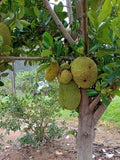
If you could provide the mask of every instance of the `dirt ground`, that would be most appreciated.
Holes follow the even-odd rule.
[[[21,132],[11,132],[10,135],[6,135],[4,138],[4,146],[2,151],[0,151],[0,160],[76,160],[76,154],[77,156],[76,149],[76,138],[72,135],[65,135],[60,139],[47,143],[43,146],[38,149],[27,146],[25,148],[21,148],[19,143],[18,143],[16,139],[21,136]],[[100,125],[96,127],[96,137],[93,143],[93,159],[96,160],[108,160],[106,159],[113,160],[120,160],[120,131],[116,129],[118,128],[113,127],[109,128],[109,129],[103,125]],[[67,126],[71,129],[77,129],[77,123],[72,121],[69,121]],[[12,146],[11,146],[6,143],[9,140],[13,140],[13,142]],[[0,133],[6,132],[4,130],[0,130]]]

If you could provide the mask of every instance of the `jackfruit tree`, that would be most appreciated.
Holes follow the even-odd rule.
[[[55,1],[43,0],[40,1],[36,0],[29,1],[11,0],[7,1],[3,0],[0,6],[1,21],[0,26],[4,23],[9,27],[12,39],[9,39],[9,33],[6,28],[8,38],[6,38],[4,31],[0,29],[0,47],[4,49],[4,44],[10,45],[11,40],[11,50],[7,48],[7,50],[3,49],[0,53],[0,69],[3,62],[7,64],[7,60],[12,61],[16,59],[35,60],[39,61],[39,71],[46,69],[45,78],[46,80],[51,81],[57,78],[59,85],[59,102],[62,108],[73,110],[77,110],[79,113],[79,121],[77,139],[77,160],[92,160],[92,143],[94,139],[94,128],[100,118],[105,111],[115,95],[120,96],[120,48],[120,27],[119,23],[120,19],[120,0],[66,0],[66,6],[62,1],[56,4]]]

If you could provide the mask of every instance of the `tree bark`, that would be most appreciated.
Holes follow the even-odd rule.
[[[94,136],[94,127],[92,125],[92,120],[91,116],[89,116],[85,117],[84,118],[82,117],[80,118],[79,116],[79,124],[78,131],[79,129],[77,140],[77,160],[92,160],[92,144]],[[91,124],[88,124],[88,120],[89,122]]]
[[[77,160],[92,160],[92,144],[94,137],[94,130],[93,117],[92,112],[89,112],[89,96],[88,98],[85,94],[86,90],[85,89],[81,89],[81,102],[79,108],[79,123],[78,127],[77,144]]]

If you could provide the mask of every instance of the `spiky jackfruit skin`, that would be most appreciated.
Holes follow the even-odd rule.
[[[59,88],[59,103],[62,108],[70,110],[74,110],[78,107],[80,103],[81,97],[80,91],[76,83],[72,80],[72,81],[69,82],[71,83],[65,84],[60,83]]]
[[[81,87],[82,88],[88,88],[92,87],[95,83],[97,79],[97,66],[93,60],[87,57],[79,57],[75,59],[71,64],[71,70],[73,77],[73,78],[77,85]]]
[[[60,72],[59,73],[57,77],[59,82],[64,84],[68,84],[72,79],[72,75],[70,71],[65,69],[66,70],[64,70]]]
[[[45,79],[48,81],[53,81],[58,74],[59,70],[59,65],[57,61],[56,62],[52,62],[48,68],[47,69],[45,75]]]
[[[67,63],[62,63],[60,66],[60,70],[70,69],[70,65]]]
[[[9,29],[6,24],[2,23],[0,23],[0,35],[2,36],[3,40],[3,45],[9,45],[10,47],[11,43],[11,35]]]

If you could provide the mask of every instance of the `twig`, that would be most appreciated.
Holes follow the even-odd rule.
[[[48,1],[49,0],[43,0],[43,2],[49,12],[51,16],[55,22],[57,26],[62,33],[70,44],[73,43],[75,43],[71,36],[70,35],[64,27],[60,20],[56,14],[52,9]]]

